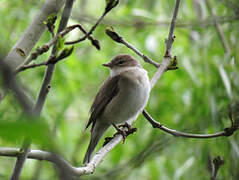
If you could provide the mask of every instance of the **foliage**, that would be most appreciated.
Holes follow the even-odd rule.
[[[163,58],[170,19],[172,15],[174,1],[144,0],[122,0],[117,7],[112,10],[92,35],[101,43],[101,51],[97,51],[88,41],[76,44],[72,53],[73,48],[67,49],[68,54],[67,60],[57,64],[51,87],[42,115],[42,123],[29,125],[25,124],[27,117],[23,117],[21,109],[11,93],[7,93],[4,101],[0,102],[0,147],[20,147],[21,139],[28,134],[34,135],[33,149],[49,149],[49,144],[53,145],[64,157],[75,165],[80,166],[89,141],[89,131],[84,131],[85,126],[88,119],[90,106],[97,91],[109,72],[100,65],[118,54],[130,54],[139,59],[144,68],[148,70],[150,78],[157,69],[153,66],[144,62],[129,49],[111,40],[104,32],[106,28],[112,26],[129,42],[134,45],[146,55],[157,61]],[[239,92],[239,58],[238,29],[239,23],[237,14],[239,7],[232,4],[237,4],[237,0],[231,0],[211,1],[213,9],[218,17],[226,39],[229,43],[232,52],[230,56],[226,56],[220,39],[215,28],[212,17],[203,1],[191,0],[181,1],[178,24],[175,30],[176,37],[171,54],[177,56],[179,70],[167,71],[152,91],[149,102],[146,108],[155,119],[168,127],[186,132],[199,133],[211,133],[223,130],[230,122],[228,115],[228,105],[237,100]],[[175,138],[170,135],[153,128],[141,115],[133,125],[139,129],[135,134],[128,137],[125,143],[117,146],[105,159],[93,175],[83,177],[82,179],[143,179],[154,180],[158,179],[169,180],[175,179],[186,180],[195,178],[205,180],[210,178],[210,160],[219,155],[224,158],[225,163],[219,170],[218,179],[235,180],[239,178],[238,163],[239,153],[238,132],[231,137],[206,140]],[[1,0],[0,5],[0,11],[2,28],[0,28],[0,46],[9,51],[27,27],[43,2],[30,0],[24,2],[13,0]],[[104,10],[105,2],[93,0],[88,1],[83,0],[75,2],[70,24],[80,23],[88,30]],[[36,100],[44,73],[44,68],[40,67],[20,73],[17,77],[32,98]],[[6,179],[10,176],[13,165],[13,159],[0,157],[0,179]],[[53,166],[46,162],[42,162],[40,179],[57,179],[57,175]],[[27,160],[23,173],[23,179],[28,179],[36,176],[35,172],[39,162],[35,160]],[[51,39],[51,35],[47,30],[37,45],[40,46]],[[67,40],[74,40],[83,35],[75,30],[66,37]],[[36,62],[45,61],[50,54],[45,54],[37,58]],[[106,136],[111,136],[114,132],[113,128],[108,131]],[[55,24],[56,28],[59,23],[59,17]]]

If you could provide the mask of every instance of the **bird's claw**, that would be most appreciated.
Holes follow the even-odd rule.
[[[131,125],[126,122],[126,123],[119,125],[120,126],[113,125],[117,131],[116,135],[117,134],[121,134],[123,138],[123,143],[124,143],[127,136],[131,134],[132,134],[137,131],[137,128],[132,128]],[[128,129],[120,129],[121,127],[126,128]]]
[[[131,125],[126,122],[124,124],[120,124],[118,127],[118,128],[123,127],[121,128],[127,127],[125,128],[131,129],[132,128]]]

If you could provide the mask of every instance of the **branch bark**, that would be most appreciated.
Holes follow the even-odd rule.
[[[219,156],[217,156],[217,157],[213,159],[212,164],[212,169],[211,180],[216,180],[217,174],[219,169],[223,164],[224,166],[225,161]]]
[[[30,117],[32,117],[33,116],[32,105],[31,101],[29,99],[25,94],[25,93],[16,81],[15,77],[12,72],[11,68],[3,61],[0,60],[0,70],[2,74],[3,80],[5,87],[11,89],[15,95],[16,98],[22,107],[24,113]],[[23,166],[24,163],[26,159],[28,151],[29,151],[30,143],[28,139],[26,139],[23,144],[21,149],[21,153],[18,157],[12,174],[10,179],[13,180],[18,180],[20,176]]]
[[[57,13],[61,8],[65,0],[47,0],[41,9],[38,15],[34,18],[32,22],[25,31],[21,37],[11,50],[5,59],[5,60],[8,64],[10,66],[14,69],[18,66],[23,63],[25,59],[29,54],[34,46],[38,41],[40,38],[42,34],[46,29],[44,22],[50,14]]]
[[[18,180],[20,177],[21,171],[22,173],[23,166],[27,157],[27,155],[30,150],[30,146],[31,142],[27,139],[25,139],[22,146],[21,150],[22,152],[18,157],[16,162],[15,165],[13,172],[10,179],[13,180]],[[72,8],[73,0],[71,1],[69,0],[68,2],[67,0],[63,13],[63,18],[61,20],[60,27],[63,26],[63,27],[59,32],[63,30],[65,27],[67,23],[67,21],[69,17],[71,10],[71,7],[69,12],[68,7],[66,8],[67,5],[69,5],[69,1],[71,4],[70,8],[71,6]],[[31,114],[32,112],[35,116],[36,115],[40,114],[40,111],[39,113],[34,110],[33,111],[31,107]],[[25,53],[21,48],[21,55],[23,55]],[[15,66],[17,62],[11,62],[11,64],[15,64]],[[69,14],[68,16],[64,16],[65,15],[67,14],[68,12]],[[41,23],[43,24],[42,21]],[[48,8],[50,8],[49,6]],[[65,20],[66,18],[67,20]],[[54,65],[53,63],[52,65]],[[54,48],[53,49],[54,51]],[[56,48],[55,49],[56,51]]]
[[[30,149],[28,154],[27,152],[27,157],[42,160],[47,160],[54,163],[60,168],[62,168],[73,175],[80,175],[93,173],[95,169],[100,163],[109,151],[111,151],[116,145],[120,143],[122,139],[122,135],[116,135],[113,139],[97,152],[89,163],[84,167],[80,167],[78,168],[74,167],[70,164],[60,157],[54,154],[37,150],[38,151],[30,151]],[[173,41],[173,34],[176,22],[180,0],[176,0],[172,21],[168,38],[166,45],[167,49],[166,50],[165,57],[163,62],[163,66],[159,66],[158,70],[153,78],[154,81],[151,81],[151,87],[153,87],[158,79],[159,79],[162,73],[166,70],[170,60],[170,54],[171,48]],[[44,79],[43,84],[35,108],[35,112],[40,113],[46,97],[46,93],[44,92],[49,85],[54,71],[54,65],[49,64]],[[0,155],[19,156],[19,151],[18,149],[0,148]],[[133,121],[135,121],[138,116],[138,114],[127,122],[131,125]],[[63,24],[66,26],[67,21],[65,21],[59,25]],[[53,53],[57,50],[53,47]],[[63,28],[61,29],[57,31],[60,32]]]
[[[129,43],[125,40],[123,40],[125,39],[113,30],[114,29],[108,28],[110,29],[106,29],[106,31],[105,31],[108,36],[113,40],[118,43],[120,43],[124,45],[128,48],[135,52],[137,55],[141,57],[144,61],[153,65],[157,68],[161,67],[160,66],[160,64],[149,58],[149,57],[142,53],[135,47]]]
[[[182,132],[168,128],[164,126],[160,123],[156,121],[150,116],[146,110],[144,110],[142,114],[144,115],[144,116],[153,127],[153,128],[157,128],[163,130],[163,131],[168,133],[176,137],[193,138],[204,139],[209,138],[213,138],[225,136],[227,137],[232,135],[234,132],[238,130],[238,125],[232,125],[231,127],[223,129],[225,130],[223,131],[212,134],[195,134]]]
[[[42,84],[37,100],[37,101],[34,108],[34,112],[39,115],[41,112],[46,99],[47,95],[49,91],[50,83],[53,76],[54,71],[55,67],[55,64],[49,64],[47,67]],[[65,29],[70,16],[74,0],[67,0],[63,11],[59,27],[57,33],[59,33]],[[53,48],[51,55],[51,56],[55,56],[57,51],[56,44],[57,41],[56,41]]]

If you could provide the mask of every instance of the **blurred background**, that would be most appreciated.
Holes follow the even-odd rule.
[[[151,78],[156,71],[155,67],[146,63],[126,47],[111,40],[103,31],[111,25],[127,41],[132,44],[149,57],[159,62],[163,59],[166,39],[175,1],[149,0],[121,0],[119,5],[110,12],[94,32],[94,37],[100,41],[101,51],[96,50],[87,40],[75,46],[73,54],[65,60],[58,63],[55,72],[51,85],[51,89],[42,113],[42,122],[29,125],[25,121],[20,107],[11,93],[6,93],[4,100],[0,101],[0,147],[21,147],[22,137],[27,134],[33,137],[32,149],[40,149],[49,151],[53,148],[75,166],[82,166],[82,162],[90,137],[90,131],[84,129],[88,120],[90,106],[101,84],[110,72],[100,64],[107,62],[118,54],[130,54],[139,60]],[[239,45],[238,41],[239,33],[239,5],[238,0],[209,0],[210,7],[202,0],[182,0],[180,6],[177,25],[175,31],[176,38],[172,50],[172,55],[177,56],[179,70],[166,72],[153,89],[146,109],[157,121],[170,128],[185,132],[206,134],[220,131],[229,126],[228,107],[232,102],[237,101],[239,89]],[[219,169],[218,179],[239,180],[239,132],[228,138],[224,137],[204,140],[194,139],[176,138],[157,129],[153,129],[141,114],[133,126],[139,128],[135,134],[129,136],[124,144],[120,144],[108,154],[104,160],[97,168],[94,174],[89,176],[84,176],[80,179],[113,179],[182,180],[195,179],[208,180],[211,174],[210,165],[213,158],[219,155],[225,159],[225,165]],[[26,0],[0,0],[0,26],[0,45],[7,53],[13,46],[38,12],[44,1]],[[104,11],[105,1],[101,0],[76,0],[69,24],[81,23],[88,31]],[[42,180],[57,179],[57,172],[53,165],[45,161],[27,160],[23,172],[22,179],[38,179]],[[36,100],[44,74],[45,66],[20,72],[17,77],[32,99]],[[14,166],[15,158],[0,157],[0,179],[8,179]],[[50,40],[52,35],[46,31],[35,48],[42,45]],[[225,48],[214,22],[215,17],[219,23],[223,36],[226,40],[227,48]],[[67,36],[67,40],[73,40],[83,35],[75,29]],[[39,57],[36,62],[44,61],[49,57],[49,52]],[[112,136],[116,130],[110,128],[105,136]],[[96,148],[99,149],[103,143],[103,139]],[[56,25],[60,22],[58,17]]]

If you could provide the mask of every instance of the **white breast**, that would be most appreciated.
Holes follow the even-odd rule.
[[[121,71],[114,71],[114,75],[120,74],[121,75],[127,78],[125,79],[127,80],[122,80],[120,85],[120,89],[119,93],[116,98],[112,101],[106,109],[105,117],[110,121],[112,121],[115,123],[123,123],[133,117],[140,112],[141,112],[147,103],[149,96],[150,89],[150,85],[147,73],[147,71],[142,68],[138,67],[128,67],[123,69],[121,67]]]

